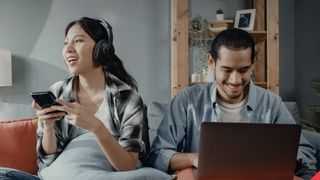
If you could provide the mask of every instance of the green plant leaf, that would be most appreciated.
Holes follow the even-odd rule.
[[[221,9],[219,9],[215,12],[218,14],[224,14],[223,10]]]

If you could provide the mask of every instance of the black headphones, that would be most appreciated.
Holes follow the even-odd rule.
[[[94,62],[100,65],[106,65],[106,61],[107,61],[111,60],[115,53],[115,50],[113,44],[113,37],[112,28],[110,24],[106,21],[102,19],[98,18],[95,18],[95,20],[101,24],[105,29],[107,33],[107,36],[97,42],[96,43],[94,48],[93,49],[93,58]]]

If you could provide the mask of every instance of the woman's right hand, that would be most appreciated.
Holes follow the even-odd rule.
[[[53,128],[54,126],[55,121],[59,120],[63,117],[64,117],[66,113],[64,112],[53,112],[56,111],[56,110],[50,107],[42,109],[35,101],[32,102],[32,106],[36,111],[36,115],[38,116],[38,120],[40,120],[45,128]]]

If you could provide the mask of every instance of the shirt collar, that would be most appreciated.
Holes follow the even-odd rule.
[[[251,81],[250,80],[249,85],[248,100],[247,104],[247,108],[249,108],[254,111],[256,107],[256,101],[257,97],[256,88],[253,82]],[[217,107],[217,88],[216,81],[215,81],[211,83],[210,92],[211,96],[211,100],[212,106],[214,109]]]
[[[257,96],[256,87],[252,81],[250,81],[249,86],[248,98],[247,107],[251,109],[253,111],[255,111],[256,107],[257,100]]]
[[[106,81],[106,86],[113,95],[115,96],[119,95],[121,91],[131,90],[132,88],[127,84],[122,81],[114,75],[110,73],[105,72],[107,73],[105,73]]]
[[[216,81],[215,81],[211,83],[210,91],[211,97],[212,108],[216,108],[217,100],[217,96],[216,98],[217,94]]]
[[[111,94],[115,96],[115,97],[119,95],[121,91],[129,90],[133,89],[131,87],[122,81],[114,75],[110,73],[106,72],[105,71],[106,85],[106,89],[111,92]],[[75,94],[72,90],[73,90],[75,85],[76,81],[78,81],[78,76],[74,76],[66,83],[65,88],[69,89],[71,91],[66,91],[69,93],[65,96],[67,96],[70,98],[75,100],[76,99]]]

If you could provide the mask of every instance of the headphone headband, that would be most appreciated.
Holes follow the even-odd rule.
[[[113,37],[112,28],[110,24],[105,20],[100,18],[94,18],[106,29],[107,33],[107,37],[108,35],[107,39],[111,45],[112,43],[113,45]]]
[[[97,41],[94,47],[93,52],[93,58],[96,63],[105,66],[108,62],[112,62],[113,58],[115,54],[115,50],[113,44],[113,37],[112,28],[110,24],[106,21],[102,19],[98,18],[95,18],[94,20],[103,26],[107,33],[106,33],[105,37]]]

